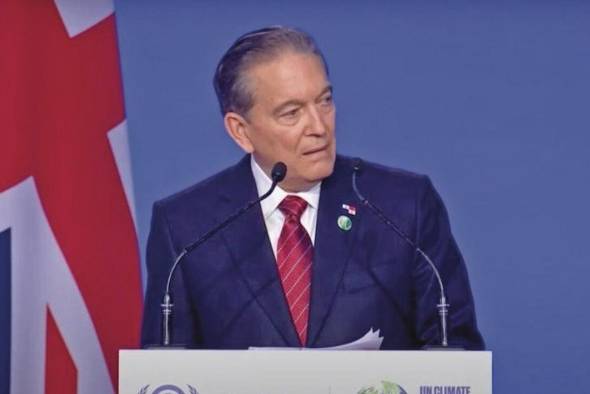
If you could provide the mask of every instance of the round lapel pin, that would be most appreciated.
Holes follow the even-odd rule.
[[[338,217],[337,223],[339,228],[344,231],[349,231],[352,227],[352,223],[351,219],[347,216],[346,215],[342,215]]]

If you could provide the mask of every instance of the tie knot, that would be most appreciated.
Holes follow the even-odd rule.
[[[305,210],[307,206],[307,202],[303,199],[297,196],[291,195],[285,198],[279,205],[279,208],[284,215],[288,217],[295,217],[298,221]]]

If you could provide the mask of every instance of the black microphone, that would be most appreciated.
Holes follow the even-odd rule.
[[[250,202],[245,206],[240,209],[216,226],[185,247],[177,256],[169,272],[162,304],[162,344],[165,348],[170,346],[170,320],[172,313],[173,305],[170,293],[170,287],[174,272],[180,263],[186,255],[200,246],[218,232],[234,221],[257,204],[271,195],[278,183],[282,181],[285,177],[287,172],[287,166],[282,162],[277,162],[273,167],[271,173],[272,184],[268,191],[258,198]]]
[[[359,192],[356,181],[357,175],[362,169],[362,160],[356,157],[353,161],[352,187],[356,195],[363,205],[367,206],[382,222],[396,233],[428,262],[436,277],[440,288],[440,298],[437,307],[441,325],[441,347],[448,348],[447,327],[448,310],[449,306],[446,300],[444,287],[438,270],[428,255],[409,238],[398,226],[383,213],[383,211],[373,204]]]

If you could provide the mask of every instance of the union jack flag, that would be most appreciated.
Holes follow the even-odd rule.
[[[137,347],[141,312],[141,287],[124,110],[112,0],[2,0],[0,4],[0,393],[113,393],[116,387],[118,348]]]

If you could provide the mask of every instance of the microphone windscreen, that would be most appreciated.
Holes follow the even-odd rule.
[[[273,167],[271,173],[272,180],[274,183],[278,183],[282,181],[285,177],[287,172],[287,168],[286,165],[282,162],[277,162]]]
[[[362,160],[359,158],[354,158],[352,161],[353,169],[355,172],[359,172],[361,170],[362,166]]]

